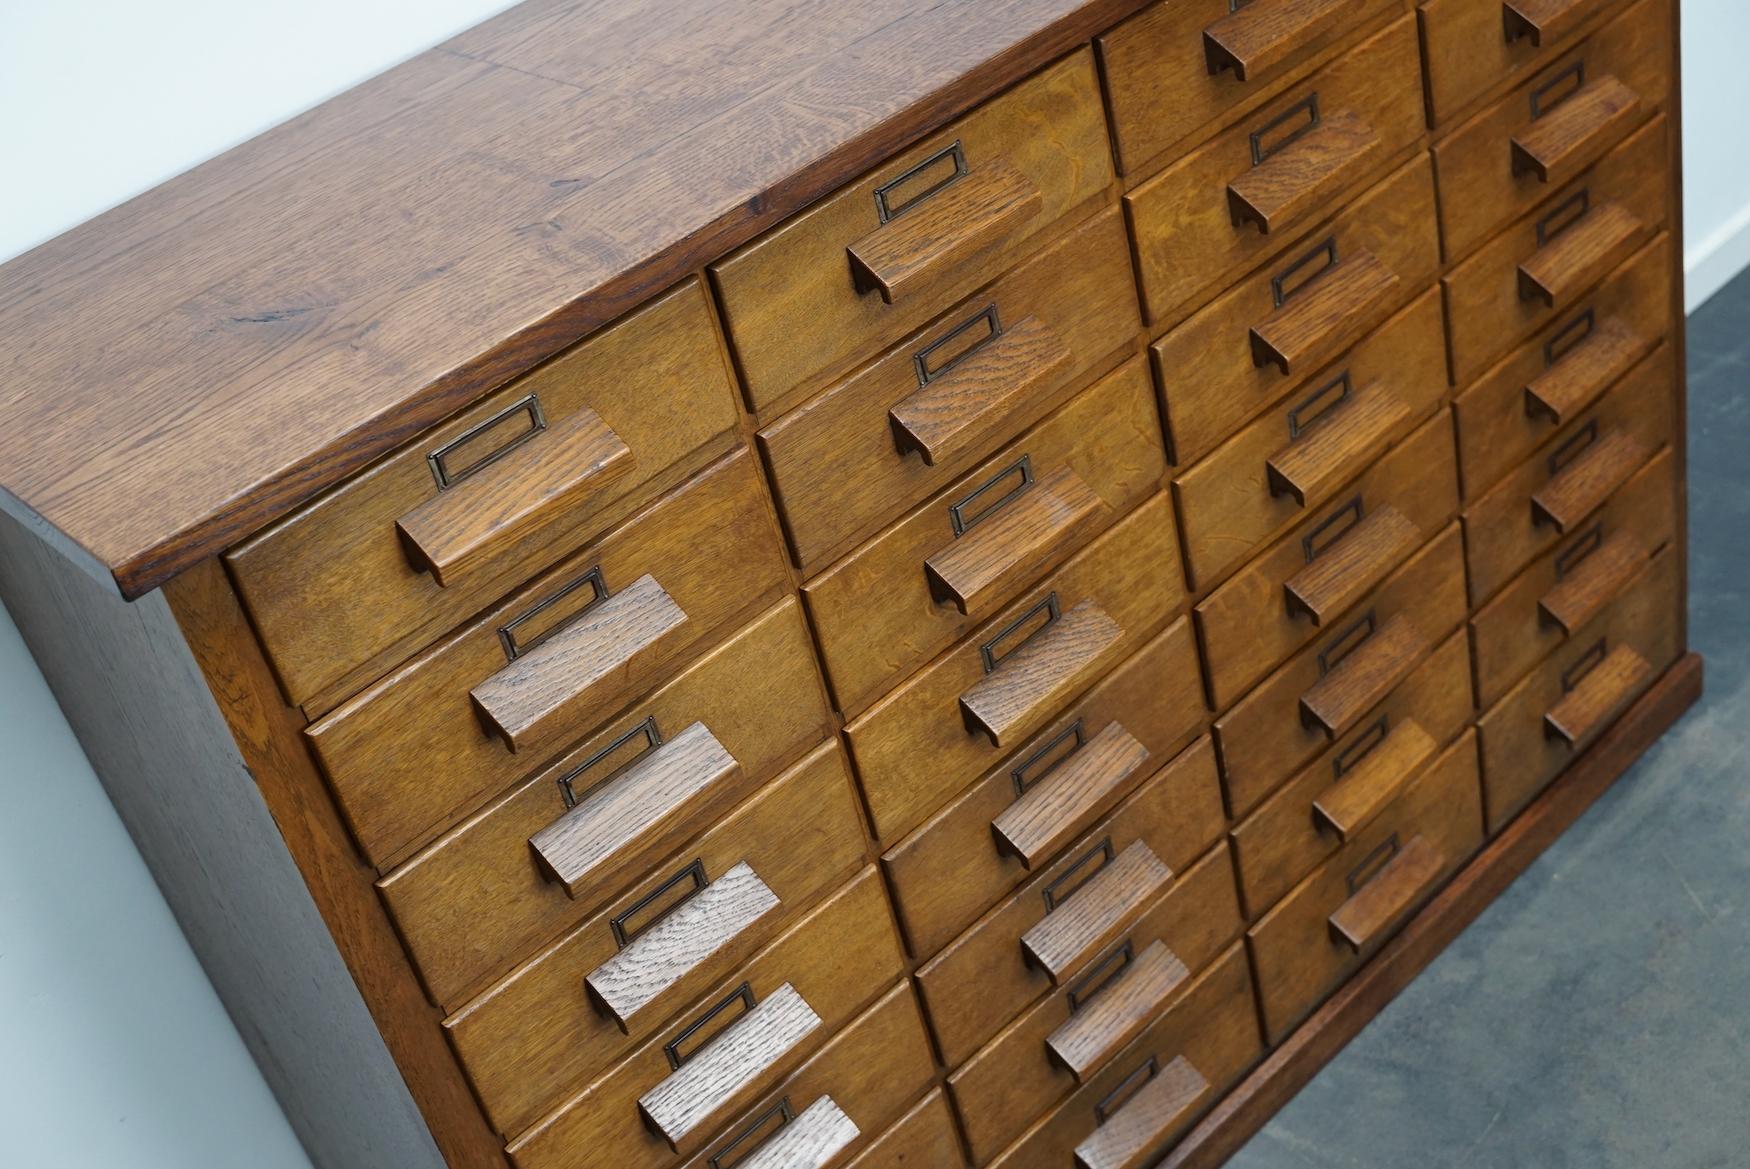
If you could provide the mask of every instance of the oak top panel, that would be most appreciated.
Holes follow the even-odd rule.
[[[905,144],[1139,8],[1141,0],[531,0],[0,266],[0,503],[41,532],[46,521],[133,598],[210,556],[846,181]]]

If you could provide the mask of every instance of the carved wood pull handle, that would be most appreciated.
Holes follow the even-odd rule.
[[[786,1123],[754,1152],[735,1163],[737,1169],[822,1169],[834,1160],[835,1156],[860,1135],[858,1127],[829,1096],[822,1096],[794,1119]]]
[[[1135,841],[1022,936],[1021,945],[1025,958],[1059,986],[1097,954],[1108,949],[1122,937],[1169,884],[1174,874],[1142,841]]]
[[[645,576],[587,610],[567,626],[511,662],[471,691],[471,700],[484,726],[514,754],[549,741],[563,730],[588,724],[611,712],[607,708],[637,682],[648,680],[665,664],[686,625],[687,616],[652,577]]]
[[[1525,390],[1527,411],[1533,417],[1543,416],[1558,426],[1571,421],[1624,373],[1650,348],[1649,343],[1618,318],[1610,317],[1592,327],[1585,338],[1567,350],[1542,373],[1528,383]]]
[[[1074,1151],[1076,1169],[1144,1169],[1155,1162],[1168,1135],[1193,1113],[1210,1091],[1209,1081],[1183,1056],[1178,1056],[1154,1074],[1097,1127]]]
[[[991,822],[998,851],[1016,857],[1027,870],[1055,856],[1070,841],[1107,812],[1130,788],[1130,780],[1150,761],[1150,751],[1117,722],[1112,722],[1027,790]]]
[[[1346,610],[1379,583],[1415,549],[1421,535],[1413,522],[1390,504],[1377,508],[1333,545],[1283,583],[1288,613],[1307,616],[1315,627],[1319,627]]]
[[[1087,533],[1109,513],[1104,501],[1067,465],[1016,496],[999,510],[925,562],[924,569],[935,601],[952,605],[963,615],[981,615],[1017,587],[1025,583],[1081,542]]]
[[[848,255],[855,285],[861,293],[873,289],[889,304],[939,283],[949,271],[970,263],[1002,246],[1017,229],[1040,213],[1043,203],[1041,192],[1029,178],[1005,161],[997,158],[963,175],[850,245]]]
[[[1520,299],[1540,302],[1550,308],[1567,304],[1620,264],[1634,249],[1647,232],[1647,226],[1640,218],[1619,204],[1606,202],[1592,207],[1575,223],[1560,231],[1517,268]]]
[[[1281,305],[1265,322],[1253,327],[1249,336],[1255,366],[1276,365],[1284,375],[1293,375],[1328,358],[1374,327],[1387,313],[1396,296],[1400,277],[1369,252],[1359,251],[1283,299]]]
[[[1187,966],[1157,939],[1108,982],[1099,988],[1092,999],[1079,1004],[1069,1018],[1046,1039],[1048,1057],[1071,1074],[1078,1084],[1083,1083],[1158,1019],[1172,997],[1191,977]]]
[[[1624,483],[1645,460],[1650,453],[1645,442],[1627,431],[1612,430],[1592,442],[1572,460],[1564,464],[1530,500],[1534,522],[1554,527],[1557,532],[1565,534],[1573,530]]]
[[[1538,607],[1540,620],[1559,629],[1564,636],[1572,636],[1617,597],[1650,555],[1645,543],[1629,531],[1618,531],[1600,543],[1540,598]]]
[[[790,1063],[806,1039],[823,1025],[819,1017],[790,983],[786,983],[722,1031],[659,1084],[639,1098],[639,1108],[647,1127],[676,1153],[687,1154],[769,1084]]]
[[[1241,8],[1207,26],[1204,32],[1205,63],[1211,76],[1231,68],[1239,81],[1248,81],[1280,68],[1306,53],[1355,18],[1364,8],[1367,0],[1258,0]]]
[[[444,587],[502,553],[512,545],[592,506],[595,498],[629,471],[635,463],[630,450],[594,411],[583,407],[567,420],[536,433],[518,448],[503,449],[451,487],[426,500],[396,522],[398,533],[411,563]]]
[[[1264,236],[1298,222],[1310,211],[1326,205],[1338,191],[1379,157],[1383,145],[1373,128],[1351,112],[1323,119],[1317,126],[1231,182],[1227,190],[1230,215],[1235,227],[1251,224]]]
[[[1430,734],[1411,718],[1395,724],[1385,737],[1316,799],[1313,806],[1314,821],[1345,844],[1377,816],[1435,754],[1438,745]]]
[[[1503,17],[1506,40],[1511,43],[1524,37],[1537,47],[1560,40],[1576,29],[1588,14],[1600,7],[1598,0],[1503,0]]]
[[[1287,495],[1302,507],[1321,501],[1381,453],[1410,414],[1410,407],[1386,386],[1375,381],[1354,394],[1349,401],[1337,406],[1319,418],[1309,432],[1266,462],[1267,479],[1273,496]]]
[[[1531,173],[1542,183],[1559,186],[1569,181],[1620,141],[1638,121],[1642,104],[1638,93],[1613,76],[1604,75],[1592,80],[1511,138],[1512,171],[1516,175]]]
[[[1303,725],[1318,729],[1331,741],[1352,729],[1361,716],[1386,697],[1412,670],[1429,648],[1427,639],[1407,616],[1398,613],[1341,658],[1321,680],[1303,694],[1299,704]]]
[[[1420,834],[1404,846],[1369,880],[1351,895],[1328,919],[1332,938],[1357,954],[1384,937],[1431,888],[1446,867],[1445,858],[1437,847]]]
[[[727,971],[728,966],[745,957],[737,943],[755,923],[778,909],[779,899],[745,862],[736,865],[682,903],[585,977],[586,992],[594,1007],[627,1034],[639,1017],[662,1018],[666,1006],[679,1006],[677,988],[685,980],[695,989]]]
[[[997,660],[994,669],[959,698],[967,731],[985,735],[994,747],[1003,748],[1032,733],[1106,668],[1122,643],[1123,629],[1093,601],[1087,599],[1028,638],[1023,645]]]
[[[928,349],[913,356],[923,385],[889,412],[899,454],[917,453],[927,467],[985,447],[994,429],[1059,383],[1074,364],[1074,352],[1048,324],[1030,316],[1008,327],[999,327],[994,310],[986,310],[967,323],[986,330],[984,341],[973,341],[963,355],[933,367]]]
[[[1640,691],[1653,671],[1649,664],[1633,647],[1619,644],[1574,684],[1570,690],[1544,715],[1545,738],[1559,739],[1572,750],[1609,723]]]

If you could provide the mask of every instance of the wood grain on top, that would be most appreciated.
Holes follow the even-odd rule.
[[[0,267],[0,502],[36,527],[55,527],[131,597],[147,592],[729,250],[1005,85],[1139,8],[1140,0],[721,0],[530,0]]]

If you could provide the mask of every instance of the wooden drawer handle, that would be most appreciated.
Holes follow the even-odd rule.
[[[1283,584],[1288,613],[1307,616],[1315,627],[1320,627],[1347,610],[1395,569],[1416,548],[1421,536],[1415,524],[1390,504],[1377,508]]]
[[[1301,437],[1266,462],[1266,476],[1273,496],[1289,496],[1302,508],[1327,497],[1382,452],[1410,414],[1410,407],[1385,385],[1375,382],[1351,395],[1350,400],[1324,413]]]
[[[1414,719],[1404,719],[1391,728],[1384,739],[1379,742],[1316,799],[1313,806],[1314,821],[1335,836],[1339,842],[1347,843],[1401,792],[1415,774],[1434,756],[1439,744]]]
[[[792,985],[786,983],[710,1040],[706,1045],[639,1100],[639,1108],[647,1127],[676,1153],[687,1153],[774,1079],[807,1038],[822,1026],[822,1021]]]
[[[735,1162],[736,1169],[821,1169],[833,1161],[834,1157],[860,1135],[860,1129],[829,1096],[823,1096],[787,1123],[750,1155]]]
[[[1533,417],[1544,417],[1559,426],[1571,421],[1621,376],[1652,346],[1618,318],[1611,317],[1588,327],[1587,336],[1550,363],[1546,370],[1528,383],[1525,390],[1527,413]],[[1582,325],[1592,319],[1589,314],[1579,320]]]
[[[1610,74],[1593,79],[1510,139],[1513,175],[1534,174],[1542,184],[1563,185],[1602,156],[1638,122],[1641,110],[1640,95]]]
[[[1026,959],[1059,986],[1093,957],[1115,944],[1172,881],[1172,873],[1141,840],[1133,842],[1023,935],[1020,943]]]
[[[1156,1072],[1096,1128],[1074,1151],[1076,1169],[1144,1169],[1155,1162],[1163,1145],[1186,1118],[1190,1117],[1210,1091],[1209,1082],[1181,1055]]]
[[[1577,221],[1553,237],[1517,269],[1520,298],[1555,308],[1571,301],[1624,261],[1648,231],[1642,219],[1617,203],[1603,203],[1591,208]]]
[[[950,604],[962,614],[980,616],[1058,560],[1068,550],[1078,545],[1110,512],[1103,501],[1071,467],[1064,466],[1021,492],[924,563],[925,574],[935,601]]]
[[[561,818],[529,838],[538,865],[547,878],[562,885],[573,899],[584,895],[608,872],[637,871],[706,825],[739,790],[740,765],[703,724],[697,722],[643,756],[577,802]]]
[[[1558,739],[1570,748],[1576,748],[1611,721],[1638,694],[1653,673],[1650,664],[1632,647],[1619,644],[1583,675],[1545,715],[1543,721],[1546,738]]]
[[[1374,943],[1381,940],[1432,887],[1446,867],[1445,858],[1437,847],[1420,834],[1401,848],[1369,879],[1352,892],[1350,896],[1329,918],[1329,926],[1333,939],[1358,954]]]
[[[1231,182],[1228,188],[1229,214],[1236,228],[1250,223],[1263,235],[1293,225],[1313,210],[1327,204],[1336,193],[1378,158],[1383,146],[1375,130],[1354,113],[1343,113],[1322,120],[1317,126]]]
[[[1034,731],[1105,668],[1124,637],[1121,627],[1094,602],[1087,599],[1030,636],[1024,644],[994,662],[994,669],[960,697],[962,714],[969,733],[982,733],[998,748],[1006,747]]]
[[[1364,8],[1367,0],[1256,0],[1207,26],[1203,34],[1207,70],[1212,77],[1230,68],[1241,82],[1257,78],[1293,60],[1355,18]]]
[[[1600,7],[1599,0],[1503,0],[1503,15],[1506,39],[1509,44],[1525,37],[1536,48],[1563,39],[1576,29],[1588,14]]]
[[[1108,983],[1101,986],[1091,1000],[1078,1004],[1071,1015],[1045,1040],[1049,1057],[1071,1074],[1080,1085],[1159,1018],[1170,999],[1190,978],[1188,967],[1159,940],[1155,940]]]
[[[1300,697],[1302,724],[1319,730],[1332,741],[1353,728],[1362,715],[1383,700],[1411,671],[1430,647],[1427,639],[1406,615],[1395,615],[1339,660],[1322,679]]]
[[[689,978],[697,985],[706,980],[698,976],[724,970],[742,956],[736,943],[753,925],[777,909],[780,900],[746,862],[739,863],[686,900],[585,977],[586,993],[598,1011],[628,1034],[642,1012],[658,1018],[663,1012],[649,1009],[667,999],[678,983]]]
[[[1250,340],[1254,364],[1260,368],[1274,363],[1284,375],[1293,375],[1344,348],[1383,319],[1396,297],[1400,278],[1369,252],[1359,251],[1340,263],[1334,263],[1308,287],[1301,287],[1283,298],[1281,306],[1263,323],[1251,329]]]
[[[487,731],[500,737],[513,754],[552,740],[559,730],[588,724],[609,713],[612,703],[658,672],[684,631],[687,616],[658,583],[648,574],[591,607],[567,626],[508,664],[470,692],[473,705]]]
[[[512,545],[592,507],[596,497],[632,469],[634,462],[630,449],[592,409],[581,408],[568,419],[532,434],[527,442],[503,448],[477,469],[422,503],[397,521],[397,530],[411,563],[443,587],[496,557]]]
[[[1150,752],[1120,724],[1113,721],[1029,788],[991,822],[999,853],[1016,857],[1028,871],[1053,857],[1068,843],[1113,807],[1130,788],[1130,781],[1150,760]]]
[[[1582,452],[1560,466],[1543,488],[1532,496],[1531,505],[1534,522],[1552,527],[1563,535],[1575,530],[1588,515],[1607,500],[1646,460],[1650,453],[1645,442],[1633,434],[1620,430],[1612,430],[1592,440]]]
[[[858,292],[877,291],[888,305],[942,281],[948,273],[1004,245],[1017,229],[1039,214],[1044,204],[1038,186],[1006,161],[997,159],[959,175],[848,247],[848,257]]]
[[[1564,575],[1538,601],[1539,620],[1560,630],[1563,636],[1571,636],[1599,613],[1618,596],[1651,555],[1645,543],[1629,531],[1618,531],[1600,542]]]
[[[966,327],[984,330],[960,355],[933,366],[931,345],[913,356],[921,387],[890,410],[889,417],[900,455],[916,453],[928,467],[986,447],[994,430],[1062,381],[1074,364],[1074,352],[1050,326],[1032,316],[1004,327],[991,306],[951,332],[944,340],[962,340]]]

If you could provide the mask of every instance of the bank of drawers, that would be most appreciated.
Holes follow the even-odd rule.
[[[1394,0],[1195,0],[1151,5],[236,549],[226,560],[307,738],[484,1113],[515,1167],[1145,1165],[1181,1135],[1594,739],[1679,653],[1681,474],[1672,346],[1669,0]]]

